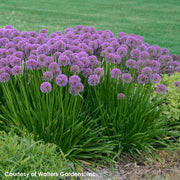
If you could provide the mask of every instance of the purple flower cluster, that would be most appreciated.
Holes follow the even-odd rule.
[[[21,33],[10,25],[0,29],[0,81],[4,83],[9,81],[10,76],[16,76],[25,72],[41,70],[43,82],[41,89],[42,92],[49,92],[52,88],[49,82],[55,79],[58,86],[66,86],[68,82],[70,86],[69,91],[71,94],[75,95],[83,91],[84,87],[81,81],[87,78],[88,84],[92,86],[96,86],[100,83],[100,79],[104,80],[108,74],[106,70],[104,69],[106,66],[111,69],[111,77],[116,79],[120,78],[124,83],[137,82],[142,84],[153,83],[159,83],[161,79],[160,74],[166,72],[171,73],[176,71],[180,71],[180,63],[172,60],[172,58],[169,54],[169,50],[165,48],[161,48],[156,45],[151,46],[145,42],[143,37],[132,34],[128,35],[123,32],[118,33],[117,40],[114,36],[112,32],[108,30],[102,31],[101,30],[97,31],[94,27],[83,27],[82,25],[78,25],[74,28],[67,28],[64,35],[59,31],[53,33],[48,36],[48,31],[45,29],[41,29],[39,33],[33,31],[29,32],[25,31]],[[132,74],[133,68],[137,72],[135,80]]]

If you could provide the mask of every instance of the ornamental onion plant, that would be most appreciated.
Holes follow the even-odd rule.
[[[170,74],[180,70],[179,62],[173,61],[168,49],[160,47],[156,45],[151,46],[144,42],[144,37],[133,34],[128,35],[123,32],[118,33],[117,39],[110,30],[102,31],[98,31],[93,27],[84,27],[80,24],[74,28],[67,28],[64,35],[59,31],[49,34],[47,30],[43,28],[39,33],[25,31],[21,33],[16,29],[9,25],[0,30],[0,91],[2,95],[0,100],[1,120],[3,127],[7,129],[8,126],[17,126],[21,128],[25,128],[35,135],[36,139],[42,139],[46,142],[55,143],[69,159],[87,159],[91,161],[102,160],[110,160],[111,156],[117,157],[121,152],[138,153],[143,156],[142,151],[150,156],[154,147],[165,145],[162,139],[166,136],[165,122],[160,115],[162,109],[160,105],[164,95],[167,90],[164,84],[155,84],[160,83],[162,74],[166,73]],[[151,102],[150,97],[155,90],[157,92],[156,97]]]

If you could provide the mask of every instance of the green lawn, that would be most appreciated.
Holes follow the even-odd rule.
[[[162,47],[166,47],[170,49],[170,53],[180,54],[180,0],[0,0],[0,27],[3,27],[8,24],[12,24],[21,31],[23,30],[30,31],[34,30],[38,31],[42,28],[47,28],[51,32],[58,30],[62,31],[68,27],[74,27],[79,24],[86,26],[94,26],[98,29],[104,30],[107,29],[111,30],[116,36],[118,32],[123,31],[127,33],[127,34],[134,33],[145,37],[146,42],[150,43],[150,45],[156,44]],[[13,7],[17,8],[13,11]]]

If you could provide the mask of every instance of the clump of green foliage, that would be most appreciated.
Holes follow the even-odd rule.
[[[53,144],[45,144],[44,142],[40,141],[34,142],[33,137],[29,135],[25,135],[26,131],[22,137],[21,137],[12,132],[7,133],[3,131],[0,131],[0,150],[1,154],[0,159],[0,179],[23,178],[21,177],[5,177],[4,173],[7,172],[15,173],[22,172],[20,173],[49,172],[70,172],[70,170],[67,162],[63,154],[59,153],[57,153],[57,146]],[[39,178],[38,174],[34,179]],[[56,178],[54,177],[50,177],[51,180],[51,178]]]
[[[170,76],[167,75],[167,74],[162,77],[161,83],[165,84],[167,88],[167,92],[163,100],[163,104],[162,105],[164,110],[163,110],[161,115],[162,115],[167,122],[167,124],[170,128],[171,131],[173,129],[177,130],[176,136],[178,140],[180,137],[180,136],[178,132],[180,129],[180,92],[180,88],[175,86],[174,83],[175,81],[179,81],[180,79],[180,73],[176,72],[176,73]]]

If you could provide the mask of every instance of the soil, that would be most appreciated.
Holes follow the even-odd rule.
[[[91,169],[86,168],[86,172],[85,170],[84,173],[88,172],[93,173],[95,173],[96,177],[84,177],[83,180],[143,180],[147,179],[160,180],[166,179],[175,180],[180,180],[180,152],[172,152],[163,151],[159,152],[160,161],[156,162],[152,162],[149,164],[140,160],[136,162],[133,158],[127,155],[122,156],[117,162],[115,166],[113,174],[112,171],[111,173],[110,167],[106,166],[102,167],[98,167],[96,168],[99,172],[92,171]]]

